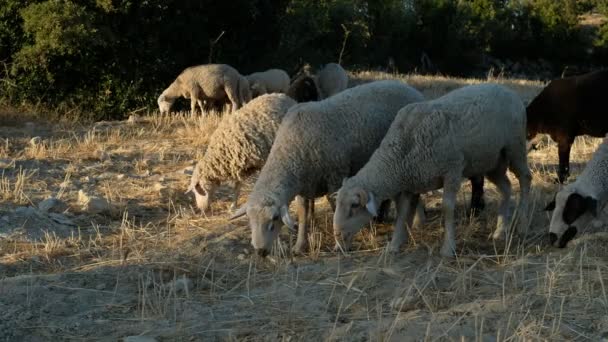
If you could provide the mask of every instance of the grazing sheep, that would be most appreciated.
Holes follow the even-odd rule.
[[[321,93],[321,98],[324,99],[336,94],[346,89],[348,84],[348,77],[346,72],[339,64],[335,63],[327,63],[317,76],[318,87]]]
[[[191,114],[194,114],[197,104],[203,112],[204,101],[218,102],[228,100],[231,104],[231,111],[233,112],[239,109],[243,105],[251,100],[251,94],[247,79],[239,74],[235,69],[228,65],[222,64],[209,64],[190,67],[184,70],[169,87],[164,90],[158,99],[159,109],[161,113],[168,113],[176,98],[183,97],[191,100]]]
[[[290,86],[287,92],[287,94],[298,102],[320,101],[320,97],[316,82],[313,77],[304,75],[297,78]]]
[[[407,239],[415,208],[422,193],[443,187],[443,202],[445,225],[445,239],[440,252],[445,256],[451,256],[455,254],[454,209],[462,178],[486,175],[497,187],[502,197],[499,209],[497,227],[492,238],[500,238],[509,226],[509,202],[511,187],[506,171],[508,166],[519,179],[521,191],[518,213],[522,215],[520,223],[524,222],[531,180],[526,153],[526,124],[525,107],[517,94],[500,85],[485,84],[463,87],[433,101],[411,104],[400,110],[378,149],[374,152],[369,161],[355,176],[345,180],[338,193],[333,223],[337,244],[349,249],[353,235],[377,212],[377,202],[394,197],[397,204],[397,215],[390,250],[396,252]]]
[[[239,194],[240,182],[245,178],[262,167],[268,155],[277,130],[281,121],[289,108],[297,102],[283,94],[267,94],[254,99],[232,115],[225,117],[214,132],[211,138],[204,156],[198,163],[194,170],[188,192],[192,191],[195,195],[197,207],[203,211],[209,207],[216,189],[222,182],[230,181],[235,183],[235,191],[233,207],[236,207]]]
[[[605,97],[608,92],[608,70],[602,70],[582,75],[553,80],[543,90],[527,107],[528,139],[532,139],[539,133],[547,133],[558,145],[559,168],[558,173],[558,182],[563,183],[569,175],[569,157],[572,144],[576,136],[586,134],[596,137],[601,137],[608,133],[608,113],[606,109]]]
[[[351,175],[364,165],[371,154],[378,145],[399,109],[409,103],[424,100],[422,94],[413,88],[398,81],[378,81],[355,87],[322,101],[302,103],[291,108],[280,126],[267,161],[262,170],[247,203],[238,210],[232,219],[247,214],[252,232],[252,244],[259,255],[264,256],[269,252],[281,226],[281,220],[290,228],[295,227],[287,209],[291,201],[297,196],[298,212],[298,236],[294,252],[302,253],[307,243],[307,217],[310,211],[307,205],[311,199],[336,191],[343,177]]]
[[[550,231],[549,236],[551,245],[556,245],[561,248],[565,247],[570,240],[575,236],[579,229],[584,229],[591,221],[601,211],[608,201],[608,136],[606,136],[581,174],[577,177],[576,181],[565,186],[562,190],[557,193],[555,199],[544,209],[549,210],[553,210],[550,226]]]
[[[270,69],[263,72],[257,72],[246,76],[250,86],[251,94],[252,98],[254,98],[267,93],[286,93],[290,85],[290,79],[288,74],[284,70],[278,69]]]

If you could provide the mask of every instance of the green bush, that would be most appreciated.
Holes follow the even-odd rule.
[[[576,17],[584,11],[608,11],[605,0],[351,0],[150,0],[142,1],[120,0],[0,0],[0,98],[5,101],[42,103],[51,106],[76,106],[98,118],[121,118],[129,111],[143,107],[154,108],[157,96],[185,67],[212,62],[232,64],[243,74],[272,67],[281,67],[293,73],[302,62],[318,65],[341,58],[345,66],[365,68],[385,67],[391,58],[400,72],[406,72],[421,67],[421,55],[426,54],[435,66],[430,70],[451,74],[466,74],[477,68],[485,55],[514,60],[543,58],[557,63],[583,63],[606,60],[608,45],[608,29],[605,24],[594,39],[580,40]],[[589,56],[586,51],[593,47],[593,55]]]

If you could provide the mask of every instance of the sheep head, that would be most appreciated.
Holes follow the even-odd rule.
[[[159,108],[159,110],[161,114],[165,114],[169,113],[170,109],[173,104],[175,100],[174,98],[170,98],[163,94],[161,94],[158,99],[157,101]]]
[[[259,256],[264,257],[269,254],[274,241],[278,236],[280,229],[283,224],[292,230],[295,229],[295,224],[289,215],[289,211],[287,205],[277,205],[273,203],[265,203],[261,204],[253,203],[247,203],[236,212],[230,219],[233,220],[246,215],[248,217],[252,235],[251,239],[251,243]]]
[[[347,187],[343,186],[338,192],[336,203],[336,209],[334,214],[333,223],[334,234],[336,241],[336,247],[346,250],[350,249],[353,237],[357,232],[375,216],[377,216],[377,203],[372,192],[366,190],[360,187]]]
[[[560,248],[564,248],[571,239],[575,236],[579,229],[584,228],[597,214],[598,202],[595,198],[577,193],[575,189],[569,188],[565,188],[558,193],[553,201],[548,204],[545,210],[553,210],[549,231],[549,237],[551,245],[556,245]]]

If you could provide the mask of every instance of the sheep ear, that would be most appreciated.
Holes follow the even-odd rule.
[[[368,200],[366,206],[366,208],[371,215],[375,217],[378,215],[377,210],[378,206],[374,196],[373,193],[369,192],[367,195]]]
[[[596,199],[590,196],[585,197],[585,201],[587,208],[591,214],[595,217],[597,217],[597,211],[598,203]]]
[[[295,224],[290,215],[289,216],[289,211],[287,206],[285,205],[280,208],[280,210],[281,218],[283,222],[290,230],[294,230],[295,228]]]
[[[244,205],[238,209],[229,219],[229,221],[232,221],[241,217],[245,215],[246,213],[247,207],[248,206]]]

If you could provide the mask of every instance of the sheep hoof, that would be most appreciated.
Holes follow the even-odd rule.
[[[456,253],[455,250],[455,246],[447,245],[443,245],[440,251],[440,255],[444,257],[451,258],[455,257]]]
[[[296,243],[293,250],[293,254],[296,255],[304,255],[306,250],[306,243],[302,242],[296,242]]]

